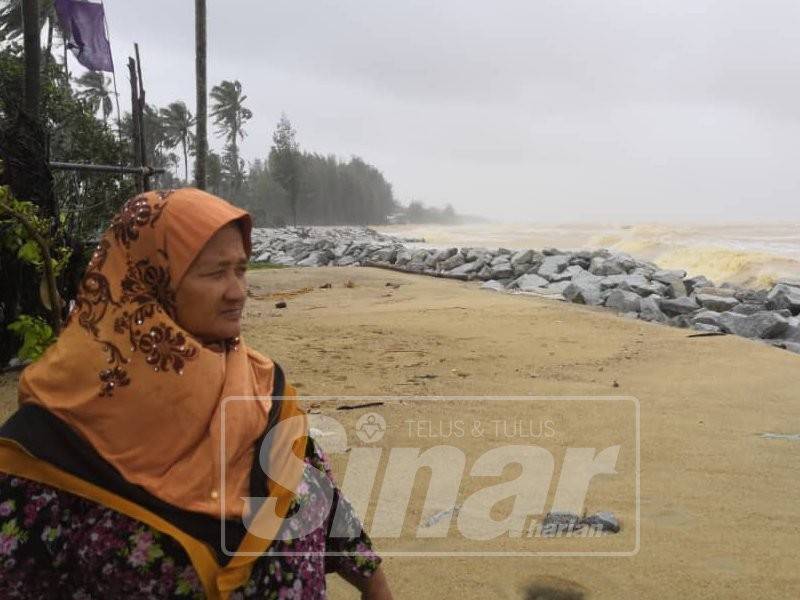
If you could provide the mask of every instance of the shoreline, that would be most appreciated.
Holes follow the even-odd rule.
[[[534,294],[575,303],[606,307],[634,318],[695,330],[702,334],[731,334],[758,340],[800,354],[800,279],[781,279],[769,289],[756,289],[724,283],[720,287],[703,275],[688,277],[686,270],[661,268],[654,263],[605,249],[574,251],[565,251],[554,248],[509,250],[505,248],[463,247],[430,248],[420,239],[397,238],[369,228],[347,227],[299,227],[278,229],[253,229],[254,262],[268,262],[286,266],[316,267],[323,266],[368,266],[408,273],[468,281],[480,280],[487,289],[503,292]]]

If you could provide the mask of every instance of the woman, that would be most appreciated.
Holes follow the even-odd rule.
[[[18,411],[0,428],[0,598],[324,598],[326,572],[336,571],[361,590],[363,598],[391,598],[378,558],[352,509],[332,483],[326,459],[306,434],[306,420],[279,366],[246,346],[238,334],[246,293],[245,271],[250,251],[250,215],[220,199],[195,189],[146,193],[128,201],[101,240],[84,276],[75,306],[58,341],[21,375]]]

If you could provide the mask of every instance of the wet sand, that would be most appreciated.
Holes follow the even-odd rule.
[[[800,356],[734,336],[688,338],[688,331],[627,319],[609,311],[538,298],[505,295],[478,289],[479,285],[364,268],[255,270],[250,276],[252,296],[247,311],[244,332],[249,344],[274,358],[287,371],[287,378],[305,395],[634,395],[641,405],[641,548],[630,558],[567,557],[557,558],[386,558],[384,564],[397,598],[523,598],[530,585],[564,590],[563,596],[535,596],[545,598],[800,598],[798,499],[800,495],[800,441],[760,438],[761,432],[800,433]],[[14,409],[14,376],[0,378],[0,399],[4,416]],[[331,598],[358,597],[336,578],[330,576]],[[276,292],[311,290],[288,295],[286,309],[275,309]]]

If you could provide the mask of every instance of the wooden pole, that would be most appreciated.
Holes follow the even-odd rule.
[[[138,101],[139,123],[139,140],[142,165],[148,164],[148,159],[146,143],[145,128],[145,122],[144,115],[146,106],[145,93],[143,82],[138,43],[134,43],[138,81]],[[142,177],[142,183],[144,191],[150,190],[150,181],[149,176],[146,172]]]
[[[206,69],[206,0],[195,0],[195,30],[196,52],[196,158],[195,171],[196,187],[202,190],[206,189],[206,165],[208,149],[207,132],[207,92]]]
[[[40,77],[40,29],[38,5],[38,0],[22,0],[22,7],[24,42],[25,70],[25,111],[34,122],[38,123],[39,117]]]
[[[131,88],[131,94],[132,136],[134,155],[134,166],[139,167],[143,167],[142,146],[140,140],[141,129],[139,121],[140,117],[138,93],[138,81],[135,60],[129,56],[128,64]],[[144,176],[141,174],[136,177],[137,187],[137,191],[140,193],[144,191]]]

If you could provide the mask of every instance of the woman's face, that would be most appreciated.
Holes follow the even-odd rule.
[[[189,268],[176,291],[177,323],[203,343],[219,341],[238,336],[246,295],[247,286],[245,277],[248,260],[239,226],[235,222],[219,230],[207,243]]]

